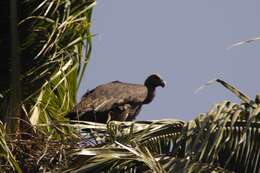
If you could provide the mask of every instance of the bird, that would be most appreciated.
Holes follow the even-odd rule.
[[[82,97],[80,102],[76,105],[74,107],[65,117],[71,120],[76,120],[89,121],[101,123],[106,123],[112,120],[121,121],[130,121],[134,120],[139,113],[141,108],[144,104],[148,104],[154,100],[156,88],[160,86],[160,87],[164,88],[166,86],[166,82],[161,78],[159,74],[150,74],[146,79],[143,85],[139,84],[126,83],[118,81],[114,81],[104,84],[100,85],[95,88],[91,90],[86,92]]]

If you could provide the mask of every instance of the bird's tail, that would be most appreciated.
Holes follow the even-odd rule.
[[[66,117],[64,118],[67,118],[71,120],[77,120],[77,113],[75,112],[70,112],[64,116]]]

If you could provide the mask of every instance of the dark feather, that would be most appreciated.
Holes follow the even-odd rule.
[[[142,105],[148,103],[153,99],[154,95],[155,89],[158,85],[152,86],[150,87],[145,85],[125,83],[118,81],[114,81],[109,83],[101,85],[83,95],[81,101],[75,106],[71,112],[67,114],[67,117],[71,119],[76,119],[88,121],[101,122],[105,123],[110,120],[117,120],[122,121],[135,119],[136,115],[140,112]]]

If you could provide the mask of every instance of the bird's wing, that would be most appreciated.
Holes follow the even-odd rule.
[[[145,86],[141,85],[134,84],[124,83],[117,81],[112,82],[107,84],[101,85],[90,91],[83,96],[81,102],[77,105],[75,106],[74,111],[84,112],[93,111],[99,112],[103,111],[107,111],[117,106],[127,104],[129,103],[140,104],[144,101],[147,95],[147,89]]]

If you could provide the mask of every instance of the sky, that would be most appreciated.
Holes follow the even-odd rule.
[[[94,12],[92,22],[92,33],[98,35],[93,38],[93,50],[89,64],[78,94],[78,99],[88,90],[105,83],[116,80],[126,82],[142,84],[147,76],[152,73],[158,73],[167,83],[166,87],[157,89],[155,98],[152,103],[143,106],[142,110],[136,120],[172,119],[189,120],[195,117],[200,113],[207,112],[213,104],[225,100],[230,100],[237,103],[241,102],[233,94],[219,84],[214,84],[207,87],[195,94],[196,89],[213,79],[218,78],[222,79],[238,88],[253,99],[257,93],[260,93],[260,79],[259,75],[260,65],[260,41],[228,49],[228,47],[238,42],[260,36],[259,8],[260,0],[218,0],[214,1],[202,0],[191,1],[183,0],[98,0]]]

